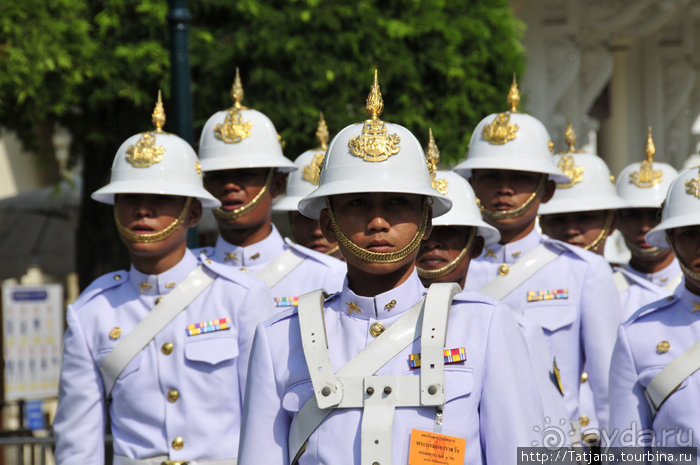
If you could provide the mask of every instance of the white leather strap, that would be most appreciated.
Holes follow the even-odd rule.
[[[684,273],[680,272],[664,286],[666,290],[674,291],[676,288],[681,282],[683,277],[683,274]]]
[[[374,373],[389,361],[399,352],[421,336],[421,321],[425,299],[418,302],[356,356],[336,373],[336,377],[340,379],[347,377],[363,377]],[[291,463],[295,464],[302,452],[306,442],[313,432],[334,409],[319,409],[315,396],[307,401],[293,420],[290,430],[288,445],[289,457],[293,459]],[[307,299],[299,300],[298,313],[306,312],[319,314],[324,311],[322,303],[314,308],[306,306]],[[307,366],[312,367],[320,363],[316,360],[307,358]],[[345,396],[357,394],[349,390],[343,389]],[[312,356],[314,352],[307,355],[305,350],[305,357]],[[307,302],[318,302],[311,299]]]
[[[303,349],[318,406],[323,409],[338,405],[344,396],[342,386],[338,381],[332,368],[329,356],[325,325],[324,308],[325,295],[323,291],[318,290],[300,296],[298,306],[299,323]]]
[[[392,464],[393,422],[399,389],[396,383],[397,377],[393,376],[367,376],[365,380],[365,396],[362,422],[361,427],[361,464]],[[409,376],[403,376],[400,378],[408,378]],[[413,389],[416,394],[419,390]],[[409,377],[416,378],[416,376]]]
[[[113,460],[113,465],[169,465],[178,463],[178,461],[170,460],[167,456],[160,456],[144,459],[134,459],[118,455],[114,455]],[[232,458],[230,459],[195,461],[179,461],[181,463],[186,463],[189,465],[237,465],[237,458]]]
[[[682,382],[700,368],[700,340],[690,348],[671,362],[659,373],[654,377],[648,385],[645,391],[645,395],[654,415],[670,395],[679,387]]]
[[[629,282],[625,276],[622,272],[618,270],[613,273],[613,280],[617,290],[619,294],[627,290],[630,286]]]
[[[263,281],[271,288],[274,286],[304,261],[304,257],[299,256],[292,251],[292,249],[287,249],[256,274],[257,278]]]
[[[542,243],[522,256],[510,267],[508,273],[504,276],[499,275],[480,290],[479,292],[496,299],[501,300],[532,276],[543,267],[558,257],[565,249],[554,250]]]
[[[107,397],[111,394],[112,389],[118,377],[131,360],[171,321],[213,282],[215,277],[212,272],[200,265],[193,270],[190,274],[171,291],[148,313],[129,334],[125,336],[103,361],[100,368]]]
[[[437,283],[432,285],[426,299],[423,319],[431,324],[422,325],[421,340],[421,367],[420,371],[421,385],[421,406],[436,406],[443,405],[445,401],[444,354],[448,317],[451,305],[445,303],[451,303],[453,297],[462,290],[457,283]]]

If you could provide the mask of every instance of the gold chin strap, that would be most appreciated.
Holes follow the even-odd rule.
[[[270,169],[264,185],[263,187],[249,203],[229,212],[220,207],[215,208],[213,212],[215,216],[221,219],[230,220],[236,219],[248,214],[259,205],[263,197],[268,191],[271,185],[274,173],[274,169]]]
[[[625,244],[631,252],[634,255],[646,257],[651,257],[663,253],[665,250],[658,247],[654,247],[642,248],[637,246],[629,241],[625,238],[624,240]]]
[[[466,245],[455,259],[443,267],[437,269],[431,270],[416,267],[419,277],[422,278],[432,280],[439,279],[449,274],[461,264],[467,256],[470,250],[476,235],[477,227],[472,227],[472,230],[470,234]]]
[[[700,272],[696,272],[694,271],[684,263],[676,252],[674,247],[671,242],[668,238],[668,230],[667,232],[667,240],[672,250],[678,261],[680,267],[684,276],[689,277],[696,281],[700,281]]]
[[[479,207],[484,217],[493,220],[508,219],[518,217],[527,211],[535,200],[538,195],[540,195],[548,178],[548,175],[542,174],[535,190],[527,200],[521,206],[511,210],[503,211],[497,211],[485,209],[482,204],[478,202]]]
[[[420,243],[427,229],[429,210],[429,205],[428,201],[424,199],[423,203],[421,223],[414,237],[409,244],[399,251],[393,252],[373,252],[360,247],[354,243],[341,231],[336,222],[332,207],[328,197],[326,197],[326,204],[329,214],[332,228],[338,239],[338,242],[353,255],[364,261],[371,263],[395,263],[403,260],[416,250]]]
[[[337,244],[336,246],[332,248],[326,252],[324,253],[327,255],[332,255],[338,251],[339,250],[339,246]]]
[[[120,235],[130,242],[137,243],[153,243],[161,241],[169,237],[182,225],[191,204],[192,198],[188,197],[185,202],[181,211],[176,219],[166,227],[160,231],[152,233],[141,234],[137,234],[128,229],[120,222],[115,209],[114,214],[115,221]]]
[[[613,217],[613,213],[611,210],[607,210],[605,222],[603,228],[593,242],[588,245],[583,248],[589,251],[594,251],[600,244],[608,235],[612,224]]]

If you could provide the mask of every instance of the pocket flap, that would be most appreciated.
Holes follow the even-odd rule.
[[[202,362],[215,365],[224,361],[233,359],[237,357],[239,353],[237,344],[235,338],[225,338],[220,337],[216,338],[187,342],[185,349],[185,358],[191,361]]]
[[[445,370],[445,390],[446,402],[469,394],[473,391],[473,374],[471,370],[446,369]]]
[[[550,305],[535,305],[525,307],[524,315],[536,322],[545,330],[552,332],[572,324],[576,318],[576,311],[572,306]]]
[[[293,384],[284,394],[282,402],[282,406],[286,411],[293,412],[298,412],[301,408],[314,394],[312,382],[309,380]]]

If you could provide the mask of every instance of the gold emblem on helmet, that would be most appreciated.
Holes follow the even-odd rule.
[[[440,193],[444,195],[448,193],[448,181],[445,179],[437,179],[436,172],[440,157],[440,153],[432,134],[432,129],[429,127],[429,142],[426,156],[427,158],[427,163],[431,179],[431,186]]]
[[[315,149],[320,152],[314,155],[310,164],[303,167],[302,178],[315,186],[318,186],[320,179],[320,174],[329,137],[328,129],[322,113],[321,112],[316,135],[321,147]]]
[[[574,157],[571,155],[565,155],[558,162],[558,168],[572,180],[567,183],[557,184],[557,188],[570,188],[583,180],[584,168],[580,166],[576,166]],[[576,134],[570,122],[567,122],[567,126],[565,132],[565,140],[569,148],[566,153],[580,153],[583,151],[575,149],[576,139]]]
[[[156,131],[146,132],[142,133],[136,144],[129,146],[126,150],[127,155],[126,160],[137,168],[146,168],[162,161],[162,156],[166,149],[162,146],[155,145],[156,133],[163,133],[162,128],[165,122],[165,114],[163,106],[161,93],[159,89],[158,95],[158,99],[152,115],[152,121],[156,127]]]
[[[373,85],[366,102],[366,109],[370,119],[366,120],[363,127],[361,136],[352,137],[348,143],[348,147],[351,154],[369,162],[379,162],[384,161],[400,151],[400,137],[396,134],[388,134],[386,127],[384,122],[378,119],[382,112],[384,106],[383,101],[378,83],[377,70],[375,70]]]
[[[630,180],[629,182],[641,188],[649,188],[663,181],[663,174],[662,170],[653,170],[653,158],[656,152],[652,136],[652,129],[649,127],[645,151],[648,160],[642,161],[639,171],[637,171],[630,173]]]
[[[685,183],[686,191],[687,194],[692,195],[700,199],[700,168],[698,174],[695,178],[688,179]]]
[[[244,97],[244,93],[239,74],[239,69],[236,67],[236,74],[232,90],[232,96],[234,100],[234,106],[228,110],[223,124],[216,125],[214,132],[216,138],[226,143],[238,143],[250,136],[252,127],[252,123],[243,121],[240,111],[247,108],[240,104]]]
[[[519,127],[515,124],[510,124],[510,115],[517,112],[517,108],[520,101],[520,96],[515,74],[508,94],[507,100],[510,107],[510,112],[499,113],[490,124],[486,125],[482,130],[482,138],[492,145],[503,145],[509,141],[516,138]]]

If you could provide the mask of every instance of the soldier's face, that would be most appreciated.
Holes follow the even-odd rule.
[[[477,197],[485,209],[497,212],[513,210],[523,205],[536,190],[542,174],[530,172],[521,171],[486,169],[478,169],[473,171],[470,181]],[[555,187],[553,182],[547,180],[543,191],[521,215],[514,218],[492,220],[486,217],[483,219],[500,229],[517,229],[529,226],[534,223],[540,203],[546,202],[552,197]]]
[[[115,198],[115,214],[120,223],[131,232],[137,235],[154,234],[162,231],[173,223],[179,216],[186,201],[186,197],[163,195],[135,194],[117,194]],[[135,256],[165,257],[176,249],[185,249],[187,228],[196,225],[201,217],[201,204],[197,201],[192,202],[183,222],[172,234],[162,240],[150,243],[131,241],[123,237],[122,239],[132,255],[132,262]]]
[[[269,168],[251,168],[249,169],[235,169],[206,172],[204,176],[204,184],[207,190],[222,203],[222,210],[230,212],[249,204],[264,187],[269,173]],[[271,219],[271,205],[272,199],[284,191],[285,175],[281,173],[274,173],[270,191],[261,198],[258,206],[245,215],[235,219],[216,218],[223,235],[228,230],[237,230],[260,227],[268,223]]]
[[[403,249],[412,241],[419,229],[422,217],[423,196],[395,193],[360,193],[332,196],[331,202],[338,227],[356,245],[371,252],[386,253],[398,252]],[[373,263],[365,261],[353,255],[340,243],[340,249],[349,266],[368,274],[389,274],[404,268],[409,272],[413,270],[417,249],[401,261],[393,263]],[[339,241],[332,228],[328,212],[325,208],[321,213],[320,221],[323,233],[329,241]],[[424,238],[430,235],[430,225],[425,233]]]
[[[467,244],[472,228],[465,226],[434,226],[429,237],[421,243],[416,261],[418,267],[425,270],[435,270],[445,267],[456,259]],[[456,282],[463,287],[471,258],[478,256],[483,248],[483,238],[479,236],[474,240],[466,257],[453,271],[435,280],[421,279],[424,285],[428,286],[434,282]]]
[[[700,273],[700,225],[671,229],[668,234],[668,241],[672,244],[674,252],[679,260],[686,266],[696,273]],[[700,281],[694,279],[686,274],[685,279],[687,288],[700,296]],[[692,284],[692,288],[688,286],[689,282]]]
[[[321,253],[326,253],[337,245],[337,243],[332,243],[327,240],[322,233],[319,221],[308,218],[298,212],[292,211],[288,213],[292,236],[295,242],[303,246]]]
[[[592,211],[590,212],[580,212],[560,214],[544,215],[540,217],[540,224],[544,233],[552,238],[583,248],[590,245],[599,237],[605,226],[607,211]],[[605,240],[602,240],[594,252],[602,255],[604,250]],[[607,233],[608,237],[614,230],[614,220],[613,225]]]
[[[632,254],[636,255],[635,247],[641,249],[650,249],[653,247],[645,241],[645,235],[653,228],[660,223],[659,210],[655,208],[629,208],[620,210],[618,214],[619,219],[618,227],[625,240],[630,246]],[[671,252],[667,250],[663,250],[659,253],[665,257]],[[639,258],[645,258],[643,255]]]

